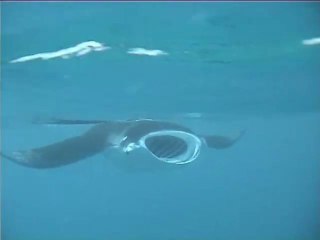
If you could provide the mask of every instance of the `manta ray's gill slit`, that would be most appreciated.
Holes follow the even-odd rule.
[[[146,139],[146,145],[149,150],[155,155],[160,158],[167,157],[171,158],[179,155],[187,150],[187,144],[182,140],[176,137],[172,136],[156,136],[158,137],[153,137]]]

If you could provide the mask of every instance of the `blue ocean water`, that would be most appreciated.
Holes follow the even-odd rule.
[[[73,239],[122,240],[145,239],[174,240],[208,239],[227,240],[233,239],[320,240],[320,91],[320,78],[319,45],[303,45],[302,40],[320,37],[320,3],[257,3],[203,3],[102,3],[45,3],[1,2],[1,148],[5,152],[36,147],[82,133],[87,126],[73,126],[53,127],[33,125],[31,119],[53,117],[81,119],[118,119],[151,118],[173,121],[187,126],[200,133],[220,133],[232,135],[246,128],[246,135],[231,148],[223,150],[204,149],[197,160],[185,166],[145,169],[139,162],[157,161],[147,154],[139,153],[127,156],[114,150],[62,168],[41,170],[22,167],[2,158],[1,165],[1,236],[3,240]],[[65,59],[60,57],[44,60],[39,59],[15,63],[9,62],[20,57],[66,49],[87,41],[99,42],[111,48]],[[131,48],[157,49],[168,53],[162,56],[132,55],[126,51]],[[129,160],[138,165],[135,169],[121,168],[115,163]]]

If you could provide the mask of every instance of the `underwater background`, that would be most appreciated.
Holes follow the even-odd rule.
[[[199,158],[188,165],[147,170],[139,161],[157,161],[147,154],[137,153],[128,156],[115,150],[61,168],[40,170],[23,167],[1,158],[1,239],[6,240],[47,239],[72,240],[101,240],[110,239],[119,240],[150,239],[161,240],[190,239],[245,240],[316,240],[320,238],[320,45],[304,44],[303,40],[320,37],[320,4],[315,2],[260,2],[234,3],[223,2],[113,3],[1,2],[1,149],[5,152],[35,147],[83,133],[89,126],[71,126],[51,127],[32,124],[33,119],[55,117],[77,119],[102,119],[121,120],[139,118],[151,118],[172,121],[185,125],[200,133],[221,133],[234,135],[245,128],[246,135],[231,148],[224,150],[203,149]],[[81,54],[59,55],[63,49],[69,49],[89,40],[107,47],[100,51],[90,50]],[[138,164],[134,169],[120,168],[110,162],[121,162],[124,158]],[[46,60],[39,58],[39,53],[56,53]],[[143,54],[129,52],[132,48],[145,49]],[[26,56],[37,58],[18,62],[12,61]],[[159,55],[145,51],[158,49]]]

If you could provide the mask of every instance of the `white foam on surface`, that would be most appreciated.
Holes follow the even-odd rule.
[[[129,49],[128,49],[127,53],[129,54],[140,55],[155,56],[159,56],[168,55],[168,53],[164,51],[156,49],[152,49],[138,48],[131,48]]]
[[[60,57],[66,59],[77,56],[81,56],[89,53],[93,51],[103,51],[111,48],[107,46],[105,46],[101,43],[93,41],[86,41],[88,42],[83,42],[75,46],[53,52],[37,53],[39,54],[30,55],[18,58],[11,61],[9,62],[12,63],[16,63],[29,61],[38,59],[47,60],[54,58],[58,58]]]
[[[320,37],[316,38],[314,38],[303,40],[302,43],[304,45],[316,45],[320,44]]]

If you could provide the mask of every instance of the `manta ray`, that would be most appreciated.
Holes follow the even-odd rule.
[[[190,163],[197,159],[200,153],[202,147],[217,149],[222,149],[229,148],[243,136],[243,130],[236,138],[218,135],[200,135],[194,132],[189,128],[177,123],[159,120],[147,119],[139,119],[120,121],[95,120],[91,121],[81,120],[52,119],[51,121],[42,122],[42,124],[64,125],[85,124],[91,124],[91,128],[80,135],[47,145],[26,150],[14,151],[10,153],[0,153],[3,157],[21,165],[32,168],[43,169],[60,167],[86,159],[112,148],[127,154],[138,149],[142,149],[150,154],[150,158],[159,160],[164,163],[181,165]]]

